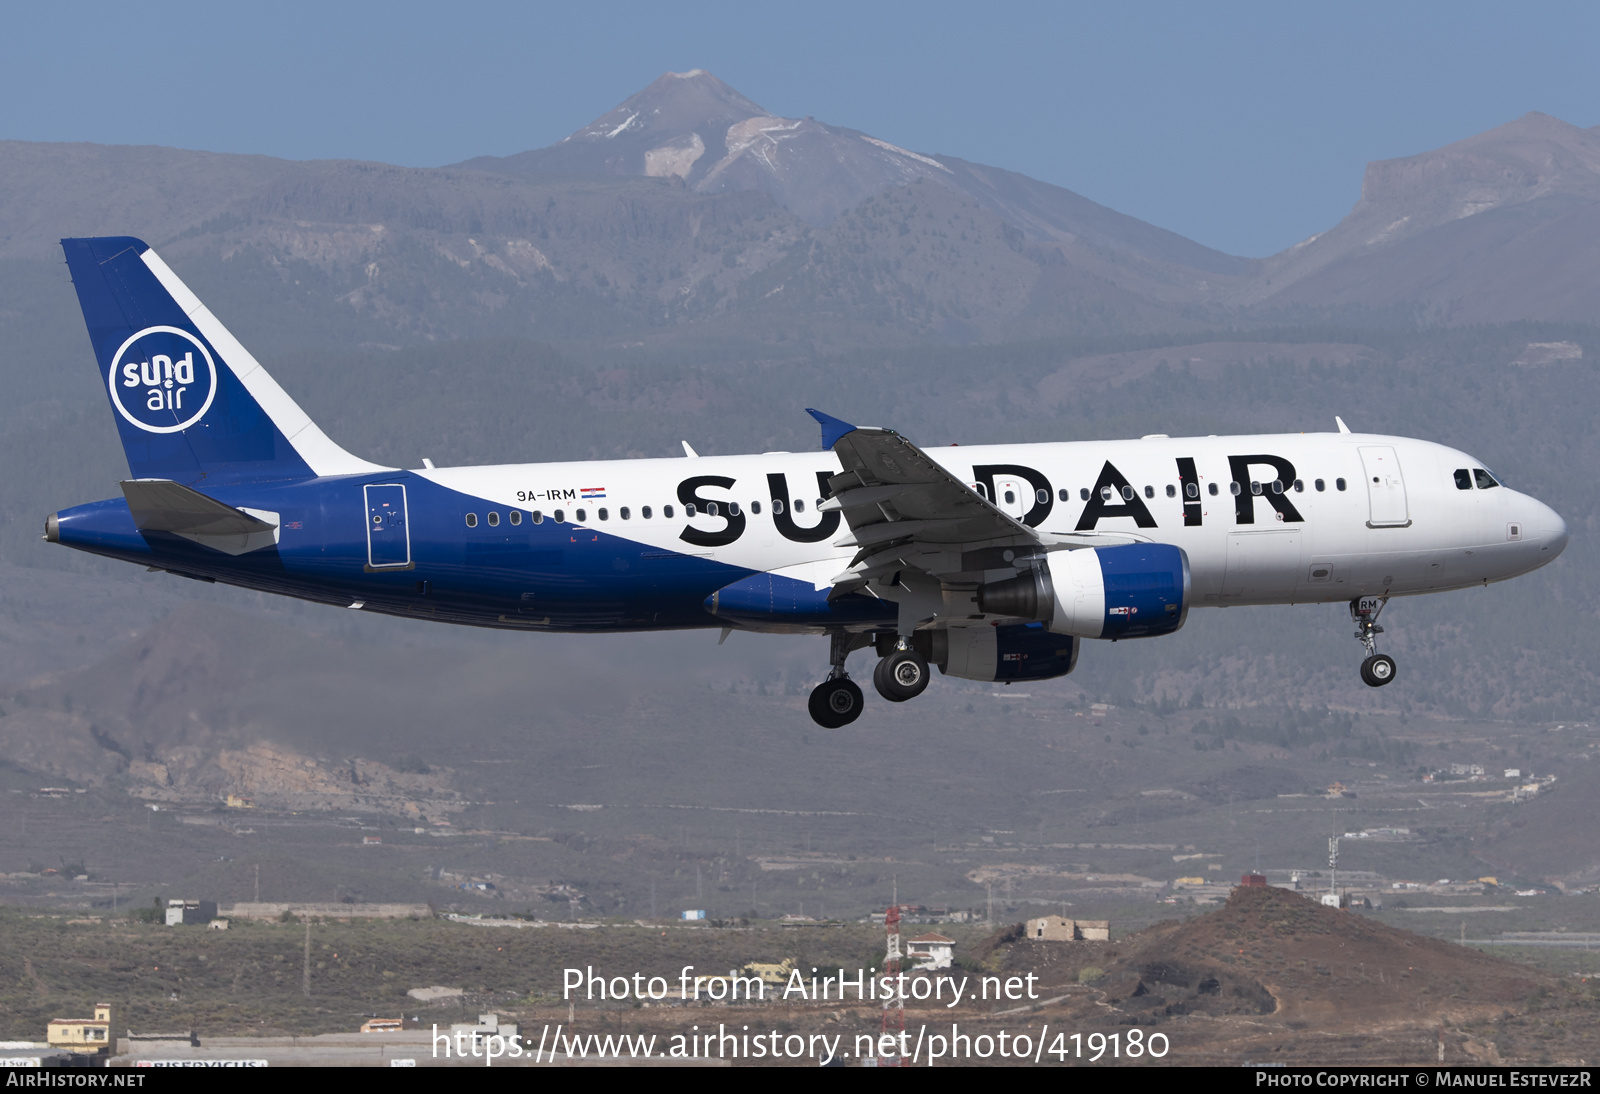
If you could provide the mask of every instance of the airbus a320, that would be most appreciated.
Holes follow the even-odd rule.
[[[1041,680],[1071,673],[1083,641],[1170,636],[1196,607],[1347,601],[1364,654],[1360,677],[1373,688],[1395,680],[1395,659],[1377,650],[1380,612],[1392,597],[1460,589],[1508,579],[1550,563],[1567,545],[1568,527],[1548,505],[1504,486],[1482,461],[1439,443],[1348,431],[1327,433],[921,448],[889,428],[855,426],[815,410],[822,449],[810,452],[684,458],[405,469],[369,463],[332,442],[145,242],[117,236],[61,241],[131,471],[120,497],[65,509],[46,518],[48,541],[182,576],[391,615],[511,630],[588,632],[715,628],[828,636],[830,672],[810,695],[810,714],[822,726],[843,727],[863,712],[863,693],[845,669],[852,651],[873,649],[875,690],[889,702],[909,701],[927,688],[932,670],[977,681]]]

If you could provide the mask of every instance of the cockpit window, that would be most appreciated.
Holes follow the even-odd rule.
[[[1454,471],[1454,482],[1458,490],[1470,490],[1473,488],[1472,477],[1468,469],[1462,468]]]
[[[1480,468],[1473,468],[1473,475],[1478,489],[1488,489],[1501,485],[1487,470]]]

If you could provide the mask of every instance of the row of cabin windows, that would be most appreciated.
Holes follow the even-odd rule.
[[[1455,485],[1459,490],[1488,489],[1501,485],[1490,473],[1481,468],[1454,470]],[[1306,483],[1301,478],[1286,486],[1281,479],[1268,483],[1252,480],[1248,485],[1251,495],[1281,494],[1290,489],[1297,493],[1304,492]],[[1199,483],[1190,482],[1183,485],[1183,495],[1191,501],[1200,498]],[[1114,487],[1104,486],[1100,492],[1103,501],[1113,501],[1117,492]],[[705,504],[705,515],[716,517],[722,511],[718,502]],[[1233,480],[1227,486],[1233,496],[1243,495],[1245,485]],[[497,527],[501,521],[499,513],[491,510],[485,518],[489,527]],[[513,510],[507,515],[511,525],[520,525],[524,516],[521,511]],[[1120,491],[1124,500],[1131,501],[1135,496],[1135,488],[1126,484]],[[737,516],[742,512],[739,502],[726,502],[727,513]],[[684,516],[695,517],[700,512],[694,503],[684,504]],[[1179,487],[1170,483],[1164,487],[1167,498],[1177,498]],[[617,514],[621,520],[631,520],[632,514],[630,507],[620,507]],[[580,508],[574,514],[576,523],[586,523],[588,510]],[[1324,492],[1328,486],[1325,479],[1317,478],[1312,484],[1315,491]],[[791,504],[795,512],[805,512],[806,502],[796,497]],[[771,503],[775,515],[784,512],[783,499],[773,499]],[[1047,504],[1050,498],[1045,490],[1037,489],[1036,503]],[[643,506],[638,515],[647,521],[653,517],[652,506]],[[1219,484],[1214,481],[1206,484],[1209,496],[1219,496]],[[466,513],[465,520],[467,527],[477,527],[477,513]],[[661,509],[663,519],[674,519],[675,511],[671,504]],[[1341,477],[1334,480],[1335,489],[1342,492],[1348,489],[1347,480]],[[763,507],[759,500],[748,503],[751,514],[760,514]],[[1142,492],[1148,500],[1156,497],[1155,486],[1145,485]],[[1015,491],[1007,489],[1004,493],[1004,503],[1016,504]],[[1061,502],[1069,502],[1071,495],[1069,489],[1061,488],[1057,496]],[[610,509],[602,507],[597,510],[598,520],[610,520]],[[541,524],[545,518],[541,510],[531,512],[532,523]],[[1092,491],[1085,486],[1079,490],[1080,501],[1088,502]],[[551,515],[558,524],[565,521],[564,510],[557,509]],[[975,484],[980,496],[988,496],[982,484]],[[820,507],[823,499],[817,499],[816,505]]]
[[[726,503],[709,502],[704,505],[704,514],[713,517],[721,515],[725,508],[728,514],[738,516],[743,511],[739,502],[731,501]],[[683,505],[684,516],[692,518],[700,514],[701,510],[694,502]],[[588,522],[588,509],[580,508],[573,512],[574,522],[580,524]],[[497,511],[491,511],[484,517],[488,526],[497,527],[502,519]],[[511,510],[506,517],[512,525],[521,525],[524,514],[518,510]],[[804,499],[795,498],[790,504],[794,512],[804,513],[808,505]],[[631,520],[635,514],[630,507],[620,507],[616,514],[622,521]],[[652,506],[642,506],[638,512],[639,519],[650,520],[655,516]],[[771,503],[773,514],[781,514],[786,510],[783,499],[772,499]],[[464,515],[466,526],[470,528],[478,527],[478,514],[470,512]],[[534,510],[529,514],[533,524],[542,524],[547,517],[541,510]],[[674,505],[661,506],[661,514],[664,519],[673,519],[676,514]],[[556,509],[549,516],[557,523],[564,523],[567,515],[563,509]],[[596,511],[597,520],[608,521],[611,516],[610,508],[600,507]],[[747,509],[753,514],[760,514],[763,507],[761,501],[751,501]],[[817,499],[815,504],[820,507],[824,499]]]
[[[1248,485],[1251,495],[1282,494],[1287,487],[1280,479],[1268,483],[1252,480]],[[1475,469],[1480,490],[1499,485],[1483,469]],[[1191,501],[1200,497],[1199,483],[1184,483],[1184,496]],[[1469,489],[1473,486],[1470,478],[1464,480],[1465,471],[1457,470],[1455,479],[1459,489]],[[1113,501],[1117,492],[1114,487],[1106,486],[1100,490],[1102,501]],[[705,505],[705,514],[714,517],[721,513],[720,503],[710,502]],[[491,510],[485,518],[490,528],[500,525],[500,513]],[[511,510],[507,515],[511,525],[520,525],[524,516],[521,511]],[[693,502],[683,506],[685,517],[694,518],[700,510]],[[1244,485],[1235,481],[1228,484],[1229,492],[1235,496],[1243,495]],[[587,523],[588,510],[579,508],[573,512],[576,523]],[[1123,486],[1120,491],[1124,500],[1130,501],[1136,496],[1133,486]],[[726,502],[727,513],[737,516],[741,513],[740,502]],[[464,516],[468,528],[478,527],[478,514],[470,512]],[[633,515],[630,507],[620,507],[616,513],[621,520],[631,520]],[[1297,478],[1287,488],[1299,493],[1305,490],[1305,481]],[[795,512],[805,512],[807,502],[796,497],[791,504]],[[1167,498],[1177,498],[1178,486],[1169,483],[1164,487]],[[653,507],[645,506],[639,510],[640,519],[653,519]],[[661,508],[663,519],[674,519],[675,511],[671,504]],[[1049,501],[1048,492],[1038,488],[1035,500],[1042,505]],[[783,499],[772,499],[773,514],[784,513]],[[600,521],[609,521],[610,509],[601,507],[595,512]],[[1312,484],[1315,491],[1325,492],[1327,481],[1318,477]],[[542,524],[546,515],[535,509],[531,514],[532,523]],[[1347,482],[1343,477],[1334,479],[1335,490],[1347,491]],[[565,522],[565,510],[557,509],[550,516],[558,523]],[[1219,483],[1210,482],[1206,488],[1210,496],[1219,496]],[[1145,498],[1154,499],[1157,491],[1150,484],[1143,487]],[[751,501],[748,510],[753,514],[761,514],[761,501]],[[1089,501],[1092,491],[1085,486],[1079,490],[1080,501]],[[1006,504],[1016,504],[1015,492],[1006,490],[1003,497]],[[1069,489],[1061,488],[1058,495],[1060,501],[1067,502],[1071,497]],[[982,484],[976,484],[978,494],[988,496]],[[824,499],[817,499],[815,504],[820,507]]]
[[[1266,484],[1256,480],[1247,484],[1251,495],[1261,495],[1265,493],[1282,494],[1287,488],[1297,492],[1304,492],[1306,485],[1303,479],[1297,479],[1287,486],[1279,479]],[[1194,500],[1200,497],[1199,483],[1184,483],[1183,492],[1187,499]],[[1113,486],[1103,486],[1100,491],[1102,501],[1113,501],[1118,491]],[[1136,495],[1135,488],[1126,484],[1119,490],[1123,499],[1131,502]],[[1227,487],[1232,495],[1239,496],[1244,492],[1245,484],[1230,482]],[[1179,487],[1170,483],[1164,487],[1167,498],[1178,498]],[[1156,488],[1151,485],[1144,485],[1142,494],[1148,499],[1156,498]],[[1047,504],[1050,498],[1045,490],[1036,490],[1037,504]],[[1071,500],[1071,491],[1061,487],[1057,498],[1063,503]],[[1312,484],[1317,493],[1327,490],[1326,480],[1318,478]],[[1220,492],[1219,483],[1211,482],[1206,487],[1210,496],[1218,496]],[[1091,497],[1091,488],[1084,487],[1079,490],[1079,500],[1087,502]],[[1344,478],[1335,478],[1334,485],[1336,490],[1345,491],[1349,485]],[[1004,492],[1004,503],[1015,504],[1016,498],[1014,491],[1008,490]],[[977,484],[977,492],[982,496],[988,496],[982,484]]]

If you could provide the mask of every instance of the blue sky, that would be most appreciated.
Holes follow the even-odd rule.
[[[669,70],[708,69],[771,111],[847,125],[919,151],[947,153],[1024,172],[1223,250],[1250,256],[1275,252],[1335,223],[1357,200],[1364,163],[1431,149],[1539,110],[1585,128],[1600,123],[1600,5],[1571,3],[1109,4],[810,3],[802,4],[281,3],[269,5],[143,3],[9,6],[0,47],[0,139],[156,144],[297,158],[356,158],[432,166],[549,145]]]

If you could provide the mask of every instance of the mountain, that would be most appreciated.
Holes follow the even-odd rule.
[[[699,192],[674,180],[613,175],[512,175],[465,169],[415,169],[347,161],[296,162],[165,149],[0,142],[0,264],[13,260],[11,305],[60,273],[55,241],[62,235],[133,234],[148,239],[224,314],[276,312],[270,323],[239,329],[265,347],[325,343],[391,345],[472,337],[528,337],[593,345],[712,338],[762,347],[882,345],[909,339],[964,342],[1132,330],[1196,329],[1198,271],[1082,239],[1036,242],[976,198],[923,178],[871,195],[819,229],[779,207],[760,189]]]
[[[668,73],[609,112],[550,147],[502,158],[480,157],[455,166],[521,175],[602,174],[673,178],[702,194],[758,189],[814,227],[826,226],[867,199],[920,180],[934,182],[970,197],[1037,243],[1069,243],[1077,240],[1214,273],[1242,273],[1248,263],[1097,204],[1073,192],[1006,171],[942,155],[921,154],[858,131],[805,118],[783,118],[770,113],[705,70]]]
[[[1359,202],[1337,226],[1262,262],[1260,274],[1239,299],[1267,307],[1413,304],[1426,321],[1443,324],[1497,322],[1528,319],[1592,322],[1600,311],[1600,129],[1583,129],[1544,114],[1530,113],[1515,121],[1428,153],[1368,164]]]

